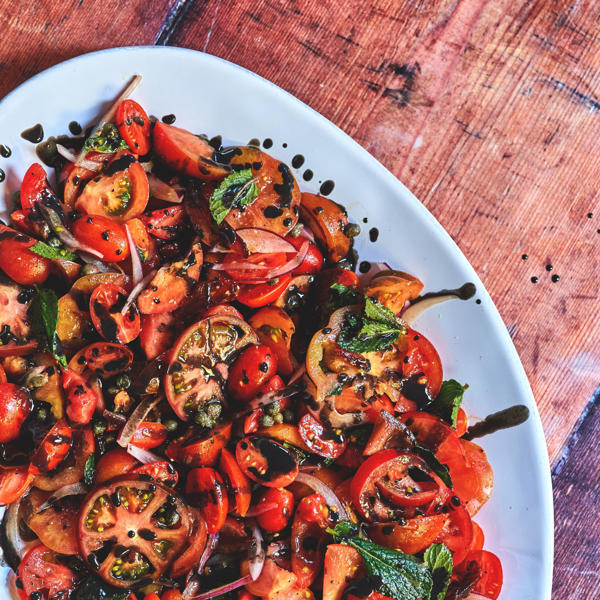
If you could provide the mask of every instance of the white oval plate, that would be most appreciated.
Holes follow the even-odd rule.
[[[307,161],[295,174],[303,190],[318,191],[318,181],[335,180],[335,188],[330,197],[347,206],[351,219],[363,227],[356,244],[361,260],[384,260],[421,278],[428,290],[454,288],[470,280],[476,284],[480,306],[473,300],[444,303],[427,311],[415,325],[434,342],[443,360],[445,376],[469,383],[465,404],[469,414],[481,417],[520,402],[531,409],[531,418],[521,426],[484,438],[482,442],[496,475],[493,497],[476,517],[486,533],[485,547],[500,556],[505,573],[501,600],[545,600],[550,598],[553,549],[553,521],[551,483],[545,441],[535,402],[516,350],[496,309],[478,277],[455,243],[425,207],[387,170],[341,130],[289,94],[256,75],[230,63],[200,52],[168,47],[118,48],[84,55],[44,71],[20,86],[0,103],[0,144],[9,145],[14,154],[8,159],[0,159],[0,166],[8,175],[0,187],[0,208],[4,207],[10,192],[16,190],[27,167],[35,160],[34,145],[20,138],[21,131],[41,122],[46,136],[68,133],[67,124],[74,119],[87,126],[118,93],[134,73],[142,74],[144,80],[132,96],[157,117],[174,112],[179,126],[211,135],[222,134],[224,139],[246,144],[251,138],[271,138],[275,144],[267,151],[290,164],[293,156],[301,153]],[[367,234],[370,227],[379,228],[379,240],[371,244]],[[306,184],[300,174],[309,167],[316,175]]]

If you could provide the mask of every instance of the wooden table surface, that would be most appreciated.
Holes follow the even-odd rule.
[[[448,230],[479,274],[500,311],[527,371],[542,417],[555,483],[557,534],[554,598],[600,598],[600,527],[597,515],[591,516],[600,483],[599,450],[600,416],[597,405],[600,376],[599,296],[600,278],[600,207],[597,194],[600,177],[600,3],[593,0],[293,0],[66,0],[0,1],[0,97],[40,70],[79,54],[111,46],[154,44],[184,46],[217,55],[254,71],[287,90],[340,126],[404,182]]]

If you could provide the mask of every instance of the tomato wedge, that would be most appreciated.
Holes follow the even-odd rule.
[[[207,530],[209,534],[215,534],[221,529],[227,516],[228,508],[228,494],[222,479],[218,472],[209,467],[200,467],[189,472],[186,482],[186,494],[190,495],[194,503],[198,505],[200,511],[206,522]]]
[[[161,445],[167,439],[167,429],[163,424],[155,422],[141,422],[131,438],[130,443],[142,449],[151,449]]]
[[[380,523],[375,523],[369,526],[368,530],[370,538],[377,543],[384,546],[400,550],[409,554],[415,554],[429,547],[440,534],[449,521],[449,517],[445,514],[436,514],[428,516],[418,516],[405,520],[405,524],[402,525],[396,522]]]
[[[68,597],[75,587],[76,579],[74,572],[59,561],[57,553],[42,544],[39,544],[30,549],[25,555],[19,565],[18,574],[23,586],[23,591],[27,598],[31,598],[38,594],[40,599],[46,597],[50,599]]]
[[[165,453],[168,458],[189,467],[208,466],[213,466],[217,463],[221,451],[226,445],[230,439],[232,426],[231,422],[225,422],[215,426],[212,430],[189,428],[184,435],[171,442],[168,446]]]
[[[110,342],[124,344],[131,342],[138,336],[141,328],[140,316],[135,303],[131,304],[125,314],[121,313],[127,298],[127,293],[125,289],[115,284],[102,284],[95,289],[90,298],[90,315],[95,328],[102,336]]]
[[[449,548],[453,555],[453,561],[454,565],[458,565],[462,563],[469,552],[473,539],[473,527],[471,519],[466,509],[462,506],[455,506],[449,503],[447,515],[449,518],[443,529],[434,541],[437,543],[443,543]]]
[[[251,489],[249,479],[245,476],[232,453],[225,448],[222,448],[219,462],[219,471],[223,478],[226,487],[229,493],[230,505],[240,517],[244,517],[248,510],[251,500]]]
[[[298,473],[298,464],[292,453],[282,445],[270,439],[257,436],[248,436],[239,441],[236,447],[236,460],[247,477],[267,487],[285,487],[294,481]]]
[[[139,474],[147,476],[169,487],[174,488],[178,481],[178,473],[174,466],[169,461],[159,461],[142,465],[131,470],[131,474]]]
[[[408,344],[405,356],[403,360],[403,375],[416,383],[416,385],[424,387],[431,398],[435,398],[440,390],[443,378],[443,371],[439,355],[431,342],[422,334],[412,329],[408,329],[406,338]]]
[[[3,376],[4,382],[0,384],[0,443],[6,443],[18,438],[23,424],[31,412],[32,406],[32,402],[29,392],[24,388],[20,387],[13,383],[6,382],[6,375],[3,370]]]
[[[130,99],[125,99],[118,106],[115,116],[115,121],[120,134],[123,139],[134,152],[139,155],[146,155],[150,150],[150,121],[144,109],[136,102]]]
[[[158,314],[142,314],[141,319],[140,344],[148,360],[152,360],[173,346],[177,319],[174,313],[160,313]]]
[[[310,413],[306,413],[300,420],[298,424],[298,430],[305,444],[309,447],[311,451],[321,456],[328,458],[338,458],[346,450],[346,440],[341,430],[327,429]]]
[[[0,224],[0,269],[14,281],[22,285],[30,286],[43,284],[51,273],[52,261],[33,252],[29,248],[35,244],[36,240],[15,230]]]
[[[100,395],[94,388],[90,387],[84,377],[72,369],[62,369],[62,383],[67,399],[68,405],[66,411],[68,417],[71,422],[77,425],[84,425],[89,423],[98,404],[99,400],[101,400]]]
[[[154,210],[148,214],[142,216],[142,220],[150,234],[155,237],[165,240],[172,240],[178,237],[184,224],[185,211],[183,205],[178,205]]]
[[[0,469],[0,505],[6,505],[13,502],[19,498],[29,489],[34,477],[27,466],[22,467],[6,468]]]
[[[72,432],[71,428],[64,419],[61,419],[51,428],[31,457],[30,472],[34,474],[46,473],[55,469],[64,460],[71,449],[72,443]]]
[[[133,359],[133,352],[127,347],[121,344],[106,342],[98,342],[88,345],[84,350],[84,355],[87,367],[94,372],[102,377],[114,375],[125,371],[131,366]]]

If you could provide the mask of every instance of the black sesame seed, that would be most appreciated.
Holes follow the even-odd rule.
[[[555,274],[551,277],[552,282],[558,282],[560,278],[559,275]]]
[[[538,277],[534,276],[532,277],[531,278],[531,282],[535,284],[536,283],[539,281]]]
[[[551,264],[547,264],[545,268],[548,272],[552,271],[553,267],[553,265]]]

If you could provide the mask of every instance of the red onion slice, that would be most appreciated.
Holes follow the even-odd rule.
[[[249,574],[232,582],[195,596],[190,600],[208,600],[217,596],[222,595],[239,588],[252,581],[251,577]]]
[[[148,173],[149,195],[155,199],[174,204],[180,204],[183,200],[183,195],[180,196],[173,187],[160,179],[152,173]]]
[[[248,253],[269,253],[284,252],[288,253],[295,252],[296,248],[287,240],[271,231],[259,228],[244,228],[236,230],[236,233],[245,246]]]
[[[121,311],[121,315],[125,315],[134,301],[136,300],[139,295],[156,274],[158,270],[152,270],[135,285],[129,295]]]
[[[131,259],[132,273],[132,283],[135,288],[139,282],[143,280],[143,269],[141,259],[139,255],[137,247],[134,242],[131,233],[127,224],[124,225],[127,236],[129,247]]]
[[[252,532],[252,540],[249,553],[249,574],[253,582],[257,580],[261,573],[264,565],[266,553],[263,544],[263,537],[259,527],[253,519],[249,522]]]
[[[208,536],[206,545],[198,563],[197,570],[198,574],[202,575],[202,571],[208,560],[210,558],[216,547],[219,539],[219,534],[215,533]]]
[[[161,398],[158,396],[148,396],[141,401],[130,416],[127,422],[124,426],[117,440],[117,442],[121,447],[126,448],[130,442],[131,438],[141,423],[147,415],[159,402]]]
[[[7,546],[11,550],[20,558],[22,558],[26,552],[28,543],[22,539],[19,530],[19,510],[22,498],[22,497],[7,506],[6,513],[4,517],[5,521],[5,531]]]
[[[306,365],[302,364],[299,369],[298,369],[293,373],[288,382],[288,385],[291,385],[301,378],[306,372]]]
[[[64,158],[70,162],[75,163],[77,160],[77,155],[73,152],[60,144],[56,144],[57,152]],[[77,165],[84,168],[93,171],[99,170],[97,169],[103,165],[101,163],[84,158]]]
[[[102,413],[103,417],[107,420],[116,425],[120,427],[124,425],[127,421],[127,417],[121,414],[116,413],[108,410],[109,409],[104,409]]]
[[[299,234],[306,238],[311,242],[315,243],[315,238],[314,234],[308,226],[304,225],[303,226]]]
[[[137,460],[144,464],[148,464],[153,463],[160,462],[163,460],[157,455],[147,450],[138,447],[131,443],[127,444],[127,452]]]
[[[331,488],[316,477],[307,473],[299,472],[296,478],[297,481],[306,485],[322,496],[329,507],[334,507],[338,513],[340,520],[348,520],[348,515],[342,503]]]
[[[251,508],[246,512],[245,517],[255,517],[278,507],[278,504],[274,502],[263,502],[265,503],[260,503]]]
[[[75,495],[81,495],[86,494],[88,490],[82,482],[77,482],[75,483],[64,486],[55,491],[45,502],[41,504],[37,511],[39,513],[48,508],[57,501],[65,497]]]

